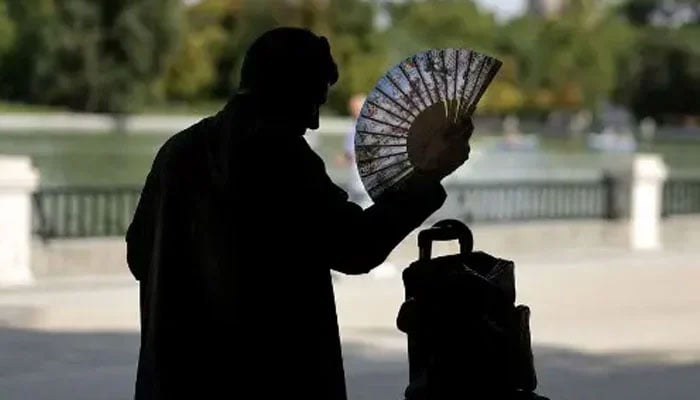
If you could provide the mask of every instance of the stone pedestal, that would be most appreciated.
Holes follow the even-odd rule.
[[[29,157],[19,156],[0,156],[0,287],[30,284],[33,280],[30,262],[30,253],[32,229],[32,194],[38,183],[38,173],[33,167]]]
[[[661,223],[663,186],[667,175],[667,169],[660,155],[652,154],[641,154],[636,156],[632,164],[631,185],[630,239],[630,246],[637,250],[652,250],[661,248]]]

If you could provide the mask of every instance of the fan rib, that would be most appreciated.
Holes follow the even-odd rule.
[[[405,152],[400,152],[388,154],[383,155],[369,158],[361,158],[363,159],[358,158],[358,163],[365,163],[379,160],[397,156],[401,156],[407,154],[406,150]]]
[[[383,96],[389,100],[393,103],[397,105],[397,106],[411,115],[415,118],[417,115],[403,105],[401,104],[382,90],[381,88],[377,87],[376,90]]]
[[[449,99],[448,94],[448,89],[446,73],[445,53],[446,52],[442,51],[442,67],[440,75],[440,78],[443,84],[444,92],[444,100],[447,108],[448,101]]]
[[[423,98],[419,90],[413,84],[408,76],[407,72],[404,69],[402,64],[398,64],[398,68],[404,76],[406,80],[413,90],[413,91],[417,93],[416,97],[420,99],[421,104],[423,105],[423,109],[425,109],[428,107]]]
[[[412,104],[414,108],[418,110],[422,110],[413,100],[412,98],[405,93],[402,89],[393,79],[388,73],[386,77],[393,86],[400,92],[401,92],[404,97]]]
[[[484,67],[486,63],[486,58],[484,58],[480,64],[479,67],[479,71],[475,76],[475,89],[479,83],[479,78],[481,75]],[[474,108],[472,106],[476,97],[477,99],[476,94],[479,90],[474,90],[470,95],[467,104],[469,104],[469,107],[466,111],[469,112],[469,108]],[[461,106],[460,108],[460,113],[461,111]]]
[[[410,161],[406,159],[407,160],[403,160],[389,164],[370,172],[367,174],[361,175],[361,178],[366,178],[375,175],[388,169],[402,164]]]
[[[443,77],[444,78],[445,94],[447,99],[449,100],[449,90],[447,76],[447,71],[446,54],[446,50],[442,52],[443,71],[444,69],[445,73]]]
[[[464,83],[462,88],[461,90],[462,96],[463,96],[465,92],[468,85],[469,77],[468,79],[469,72],[471,68],[471,64],[473,60],[473,52],[469,50],[466,66]],[[458,112],[462,113],[461,112],[463,105],[463,101],[462,103],[460,98],[460,106]]]
[[[398,135],[386,133],[376,132],[367,131],[363,130],[356,130],[356,133],[359,134],[372,135],[389,137],[396,138],[406,139],[406,135]]]
[[[410,126],[412,122],[408,120],[404,117],[393,112],[370,100],[367,100],[367,103],[372,105],[381,110],[389,114],[406,123]]]
[[[458,79],[457,74],[459,69],[458,65],[459,61],[458,57],[458,53],[455,49],[455,64],[453,82],[453,94],[456,100],[457,98],[457,81]],[[457,111],[459,110],[454,110]]]
[[[361,115],[362,118],[381,124],[387,126],[397,129],[399,129],[405,132],[408,132],[408,129],[391,123],[389,122],[380,120],[376,118],[365,115]]]
[[[483,95],[488,86],[490,86],[491,82],[494,78],[498,70],[498,68],[496,68],[496,64],[492,64],[487,74],[479,88],[478,93],[475,97],[474,99],[480,99]]]
[[[387,147],[406,147],[405,143],[401,144],[359,144],[354,147],[360,148],[364,148]]]
[[[445,105],[447,112],[448,115],[451,101],[450,103],[449,83],[447,73],[448,75],[446,56],[447,50],[442,51],[442,57],[444,74],[443,78],[444,82],[445,92],[445,96],[446,100]]]
[[[388,180],[391,182],[384,187],[383,182],[381,182],[371,187],[367,192],[373,192],[378,188],[382,186],[385,191],[394,187],[410,174],[414,171],[414,167],[410,167],[410,168],[403,172],[398,173]]]
[[[418,71],[418,75],[426,91],[426,92],[430,98],[430,103],[433,104],[438,100],[433,100],[433,95],[430,90],[430,89],[426,83],[425,84],[425,79],[421,70],[417,57],[413,56],[413,60],[416,65],[416,70]]]
[[[444,101],[444,99],[440,90],[440,88],[438,84],[437,85],[438,81],[434,73],[434,66],[435,64],[432,58],[432,54],[428,52],[427,57],[428,59],[431,64],[430,74],[431,74],[433,80],[436,84],[436,91],[438,99],[438,101]]]

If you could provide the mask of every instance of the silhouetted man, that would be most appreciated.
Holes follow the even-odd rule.
[[[155,158],[126,238],[128,266],[140,283],[141,345],[136,386],[136,399],[279,399],[283,398],[346,399],[344,374],[330,269],[349,274],[363,274],[382,263],[399,242],[444,203],[445,193],[437,178],[417,177],[401,189],[364,211],[327,177],[322,160],[310,149],[303,137],[307,129],[319,128],[319,106],[326,102],[327,90],[339,78],[326,39],[300,29],[280,28],[262,35],[246,52],[239,90],[220,112],[171,137],[162,147]]]

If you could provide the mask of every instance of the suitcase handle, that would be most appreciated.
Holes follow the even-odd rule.
[[[462,221],[451,219],[436,222],[431,228],[421,231],[418,236],[419,256],[419,260],[428,260],[431,258],[432,244],[433,241],[445,241],[458,240],[460,245],[460,254],[465,255],[470,254],[473,250],[473,236],[471,231]]]

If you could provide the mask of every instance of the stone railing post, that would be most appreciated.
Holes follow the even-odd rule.
[[[662,247],[661,236],[662,195],[664,183],[667,176],[667,168],[661,156],[654,154],[638,154],[635,158],[632,165],[631,183],[630,246],[636,250],[649,250],[658,249]]]
[[[29,157],[21,156],[6,156],[0,155],[0,287],[29,284],[33,282],[33,276],[30,264],[31,260],[32,218],[32,194],[38,183],[39,175],[32,165]]]

